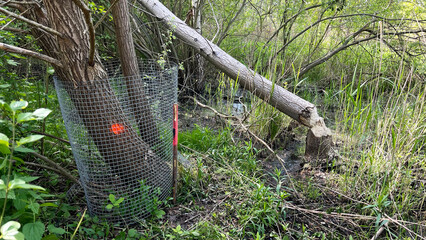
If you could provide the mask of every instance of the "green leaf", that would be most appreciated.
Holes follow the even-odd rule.
[[[160,219],[165,215],[165,211],[161,210],[155,210],[154,212],[154,216],[158,219]]]
[[[53,75],[55,71],[53,67],[52,68],[51,66],[47,68],[46,72],[51,75]]]
[[[112,204],[108,204],[106,207],[107,210],[111,210],[113,207],[113,205]]]
[[[25,224],[23,228],[23,232],[26,238],[26,240],[41,240],[42,237],[45,230],[45,228],[44,224],[39,221],[38,221],[34,223],[29,223]]]
[[[21,110],[26,108],[28,106],[28,102],[21,99],[20,101],[12,101],[10,105],[11,110],[14,112],[18,111],[16,110]]]
[[[3,146],[9,147],[9,139],[5,134],[1,133],[0,134],[0,145],[5,145]]]
[[[48,203],[43,203],[39,206],[44,207],[56,207],[57,209],[58,205],[53,203],[47,202]]]
[[[138,234],[137,230],[132,228],[133,229],[129,229],[128,233],[128,237],[134,238],[138,236]]]
[[[28,136],[24,138],[22,138],[18,141],[17,142],[17,146],[18,146],[29,143],[37,141],[44,137],[43,135],[32,135]]]
[[[19,176],[19,179],[21,179],[28,183],[35,180],[39,179],[41,177],[31,176]]]
[[[5,89],[3,88],[8,88],[12,85],[8,84],[2,84],[1,83],[0,88]]]
[[[6,110],[11,111],[12,111],[9,105],[10,104],[8,104],[2,100],[0,98],[0,105],[6,109]]]
[[[0,170],[4,168],[8,162],[8,159],[6,158],[4,158],[3,161],[0,166]]]
[[[4,154],[10,154],[11,153],[9,148],[8,147],[4,145],[0,145],[0,152]]]
[[[8,193],[8,199],[12,200],[15,199],[16,199],[16,195],[14,191],[12,190],[11,189]],[[4,199],[6,196],[6,191],[2,190],[0,192],[0,199]]]
[[[21,227],[19,226],[21,226],[19,222],[14,221],[10,221],[1,226],[0,231],[0,235],[1,235],[3,239],[12,240],[24,240],[24,235],[17,230]]]
[[[27,205],[26,201],[20,198],[16,198],[18,199],[14,199],[13,202],[13,206],[18,210],[24,209]]]
[[[52,110],[44,108],[38,108],[40,109],[36,109],[32,114],[32,116],[36,118],[37,120],[41,120],[48,116],[52,111]]]
[[[31,202],[28,206],[28,207],[34,214],[38,214],[39,212],[40,206],[39,204],[35,202]]]
[[[42,238],[42,240],[60,240],[55,234],[52,234],[48,235]]]
[[[19,63],[11,59],[8,59],[6,60],[7,64],[14,66],[20,65],[19,64]]]
[[[28,189],[41,190],[45,190],[45,189],[39,186],[31,184],[27,184],[24,180],[18,178],[13,180],[12,179],[9,183],[9,187],[8,185],[9,190],[16,189]]]
[[[27,57],[23,56],[13,53],[9,53],[9,55],[19,59],[27,59],[25,58]]]
[[[53,225],[54,224],[49,224],[47,228],[48,229],[50,233],[52,233],[60,235],[64,234],[66,231],[62,228],[58,228]]]
[[[29,148],[25,148],[25,147],[20,146],[14,149],[14,151],[18,152],[26,153],[37,152],[34,150]]]
[[[28,113],[22,113],[18,114],[17,118],[17,122],[19,123],[27,121],[36,120],[36,118],[32,115],[34,114],[30,113],[26,112]]]
[[[124,201],[124,198],[122,198],[118,199],[115,203],[115,205],[119,205],[120,203]]]
[[[18,210],[20,210],[26,207],[27,205],[27,199],[26,194],[17,194],[17,198],[13,200],[13,206]]]
[[[109,194],[109,200],[113,203],[115,203],[115,196],[113,194]]]
[[[5,190],[6,188],[5,182],[1,179],[0,180],[0,190]]]

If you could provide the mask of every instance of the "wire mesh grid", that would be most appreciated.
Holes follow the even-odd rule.
[[[177,67],[174,63],[166,66],[155,61],[140,61],[139,66],[139,76],[122,77],[120,64],[114,62],[104,65],[109,78],[77,85],[55,78],[55,85],[65,125],[80,176],[80,180],[84,190],[89,211],[91,215],[95,215],[113,222],[131,223],[147,217],[156,209],[158,202],[170,196],[172,185],[172,176],[173,104],[177,102]]]

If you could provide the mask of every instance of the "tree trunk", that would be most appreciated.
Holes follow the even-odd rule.
[[[127,0],[120,0],[113,6],[112,13],[114,22],[117,45],[119,55],[123,74],[127,88],[129,99],[132,104],[133,113],[135,116],[142,139],[147,143],[155,145],[159,143],[159,136],[157,128],[149,106],[149,102],[144,92],[143,83],[137,79],[141,78],[139,70],[138,62],[134,46],[131,26],[130,22],[129,9]],[[116,0],[111,0],[111,5],[114,1]]]
[[[313,138],[328,142],[328,144],[320,144],[329,149],[318,149],[307,145],[306,150],[315,149],[321,153],[328,152],[331,145],[331,132],[326,126],[323,119],[318,114],[315,105],[293,94],[280,86],[274,84],[270,81],[247,67],[198,33],[173,14],[162,4],[156,0],[137,0],[150,12],[159,19],[161,19],[169,28],[174,30],[177,37],[200,53],[206,59],[230,77],[239,80],[241,86],[255,95],[264,100],[277,109],[291,117],[306,126],[312,128],[321,129],[321,131],[310,131],[313,133],[308,135],[309,140],[306,144],[317,144],[318,141],[312,141]],[[311,157],[318,156],[318,152],[306,152],[306,155]]]
[[[194,66],[193,64],[193,69],[196,87],[197,90],[204,90],[204,60],[201,55],[197,52],[192,52],[193,60]],[[198,34],[202,35],[202,15],[201,17],[202,12],[201,10],[202,4],[201,0],[192,0],[192,6],[194,13],[193,19],[194,17],[193,26]]]
[[[81,10],[71,1],[44,0],[45,9],[38,9],[39,18],[46,18],[44,22],[49,23],[50,27],[64,34],[64,38],[44,34],[44,38],[39,38],[39,43],[45,51],[62,62],[62,67],[55,66],[55,72],[62,82],[69,86],[67,91],[80,117],[103,159],[110,167],[113,175],[118,177],[123,186],[136,187],[140,185],[139,180],[143,178],[142,173],[145,168],[154,168],[153,164],[158,158],[132,127],[125,115],[114,92],[107,80],[107,74],[103,67],[97,54],[93,66],[88,65],[88,57],[90,49],[88,29]],[[104,182],[92,183],[97,179],[82,179],[86,186],[103,186]],[[125,128],[119,135],[110,130],[114,124],[121,124]]]

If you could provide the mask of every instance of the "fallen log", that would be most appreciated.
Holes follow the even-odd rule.
[[[143,6],[153,15],[167,25],[174,32],[177,37],[202,55],[209,62],[229,76],[230,78],[237,79],[242,87],[256,96],[262,99],[275,108],[304,125],[310,128],[306,141],[306,145],[305,156],[312,158],[327,158],[332,144],[331,131],[326,126],[323,119],[319,116],[315,105],[307,101],[288,91],[280,86],[273,83],[259,74],[255,72],[228,54],[216,45],[201,35],[194,29],[190,27],[184,22],[176,16],[158,0],[136,0]]]

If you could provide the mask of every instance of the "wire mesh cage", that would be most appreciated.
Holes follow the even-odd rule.
[[[120,64],[115,62],[104,65],[109,78],[79,85],[56,78],[55,85],[65,125],[80,176],[80,181],[85,193],[89,213],[114,222],[129,223],[135,222],[150,215],[158,207],[158,202],[170,196],[172,185],[172,174],[173,104],[177,102],[177,66],[173,64],[164,64],[153,61],[140,61],[139,66],[139,76],[122,77]]]

